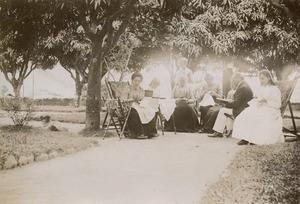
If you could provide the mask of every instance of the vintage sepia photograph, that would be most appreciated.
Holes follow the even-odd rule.
[[[300,0],[0,0],[0,204],[300,204]]]

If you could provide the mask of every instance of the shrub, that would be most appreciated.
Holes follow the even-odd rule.
[[[10,98],[5,98],[1,100],[1,105],[6,112],[7,112],[9,116],[13,121],[16,127],[17,126],[21,127],[26,125],[33,114],[35,109],[34,108],[33,100],[28,98],[25,98],[14,97]]]

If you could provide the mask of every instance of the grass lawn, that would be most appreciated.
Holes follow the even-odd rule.
[[[257,146],[248,146],[239,153],[232,162],[225,173],[218,182],[209,187],[205,195],[201,200],[200,203],[207,204],[232,204],[236,203],[239,204],[243,203],[264,204],[276,203],[289,204],[296,204],[300,203],[300,142],[295,142],[293,143],[285,143],[273,145]]]
[[[33,120],[39,120],[39,117],[42,116],[48,115],[50,116],[52,121],[57,121],[62,122],[73,123],[84,124],[86,115],[85,114],[85,107],[82,106],[77,108],[76,107],[62,106],[37,106],[36,108],[36,112],[34,113]],[[101,124],[104,119],[105,115],[105,111],[100,113],[101,120]]]
[[[41,128],[25,127],[21,128],[17,128],[14,126],[0,126],[0,170],[12,168],[16,166],[20,166],[34,161],[43,160],[49,159],[54,157],[71,153],[86,149],[90,147],[98,145],[98,140],[94,138],[88,138],[84,137],[65,131],[56,132],[50,131],[45,130]],[[14,165],[7,164],[8,157],[12,160],[11,163],[18,163]]]
[[[86,107],[84,106],[77,107],[69,106],[36,106],[36,111],[43,112],[49,112],[53,111],[54,112],[85,112]]]

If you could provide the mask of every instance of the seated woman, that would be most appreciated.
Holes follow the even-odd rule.
[[[156,78],[153,78],[150,83],[148,89],[152,91],[153,91],[153,93],[152,97],[154,97],[159,98],[161,94],[159,93],[161,92],[160,89],[161,88],[160,84],[160,80]]]
[[[211,110],[210,112],[214,112],[219,110],[220,108],[220,106],[214,106],[218,104],[215,103],[216,98],[222,98],[221,90],[219,86],[214,81],[214,80],[213,76],[207,73],[204,78],[204,79],[206,83],[203,87],[200,95],[199,100],[201,100],[199,104],[199,110],[201,114],[200,117],[201,128],[204,129],[204,127],[208,122],[210,123],[214,123],[214,121],[208,121],[210,120],[210,116],[208,115],[208,111]]]
[[[143,79],[143,76],[138,72],[134,72],[131,77],[132,83],[128,90],[128,99],[131,99],[135,101],[132,106],[130,113],[129,112],[128,123],[127,121],[128,127],[129,137],[132,138],[141,139],[145,139],[155,137],[159,136],[158,135],[157,130],[155,124],[155,110],[148,106],[146,102],[142,100],[144,97],[144,91],[140,86],[141,83]]]
[[[165,129],[171,131],[175,130],[174,129],[174,121],[171,120],[174,119],[175,123],[176,131],[181,132],[195,132],[199,130],[200,126],[198,118],[198,114],[194,104],[195,104],[195,101],[191,93],[191,91],[187,85],[188,78],[184,75],[183,75],[179,77],[179,81],[178,83],[174,88],[173,92],[173,96],[176,100],[176,107],[173,114],[175,116],[165,123]]]
[[[237,116],[234,122],[232,137],[237,138],[242,140],[238,142],[238,145],[255,144],[261,145],[266,144],[272,144],[284,141],[282,130],[282,119],[280,111],[281,103],[281,93],[277,86],[276,86],[271,74],[268,70],[263,70],[259,72],[259,78],[261,85],[257,98],[253,99],[247,103],[251,106],[247,108]]]
[[[225,105],[220,102],[219,103],[221,104],[215,105],[209,108],[204,119],[204,123],[202,124],[201,129],[197,132],[202,133],[213,133],[213,127],[217,118],[220,109]],[[232,119],[228,118],[226,124],[225,129],[226,127],[226,136],[231,136],[232,132]],[[228,92],[226,100],[232,100],[234,95],[235,91],[236,90],[232,89]]]

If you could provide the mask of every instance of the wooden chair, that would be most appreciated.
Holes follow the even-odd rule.
[[[292,121],[293,127],[293,129],[290,129],[286,127],[283,127],[283,131],[286,132],[291,133],[293,137],[297,137],[294,139],[300,139],[300,135],[298,133],[292,106],[290,100],[292,94],[295,88],[297,82],[297,78],[293,79],[295,80],[289,81],[285,80],[283,81],[279,81],[277,84],[277,85],[281,92],[281,98],[282,104],[280,109],[282,118],[283,118],[286,111],[287,107],[289,107],[290,115]],[[289,135],[284,135],[287,136],[291,136]]]
[[[127,136],[125,129],[129,113],[131,108],[132,102],[132,101],[124,99],[122,90],[124,87],[130,85],[128,84],[130,83],[126,82],[105,81],[108,91],[110,99],[105,99],[106,114],[102,125],[103,130],[105,128],[106,130],[104,135],[106,135],[108,129],[115,129],[120,139],[121,139],[122,135]]]
[[[107,114],[106,118],[104,122],[104,127],[106,128],[105,134],[105,136],[107,132],[109,128],[109,127],[113,126],[113,129],[115,129],[120,139],[121,139],[123,133],[126,138],[127,136],[127,132],[125,132],[125,128],[129,114],[132,103],[131,101],[122,101],[119,99],[109,99],[105,101],[105,105],[107,109]],[[105,123],[106,121],[108,124]]]

